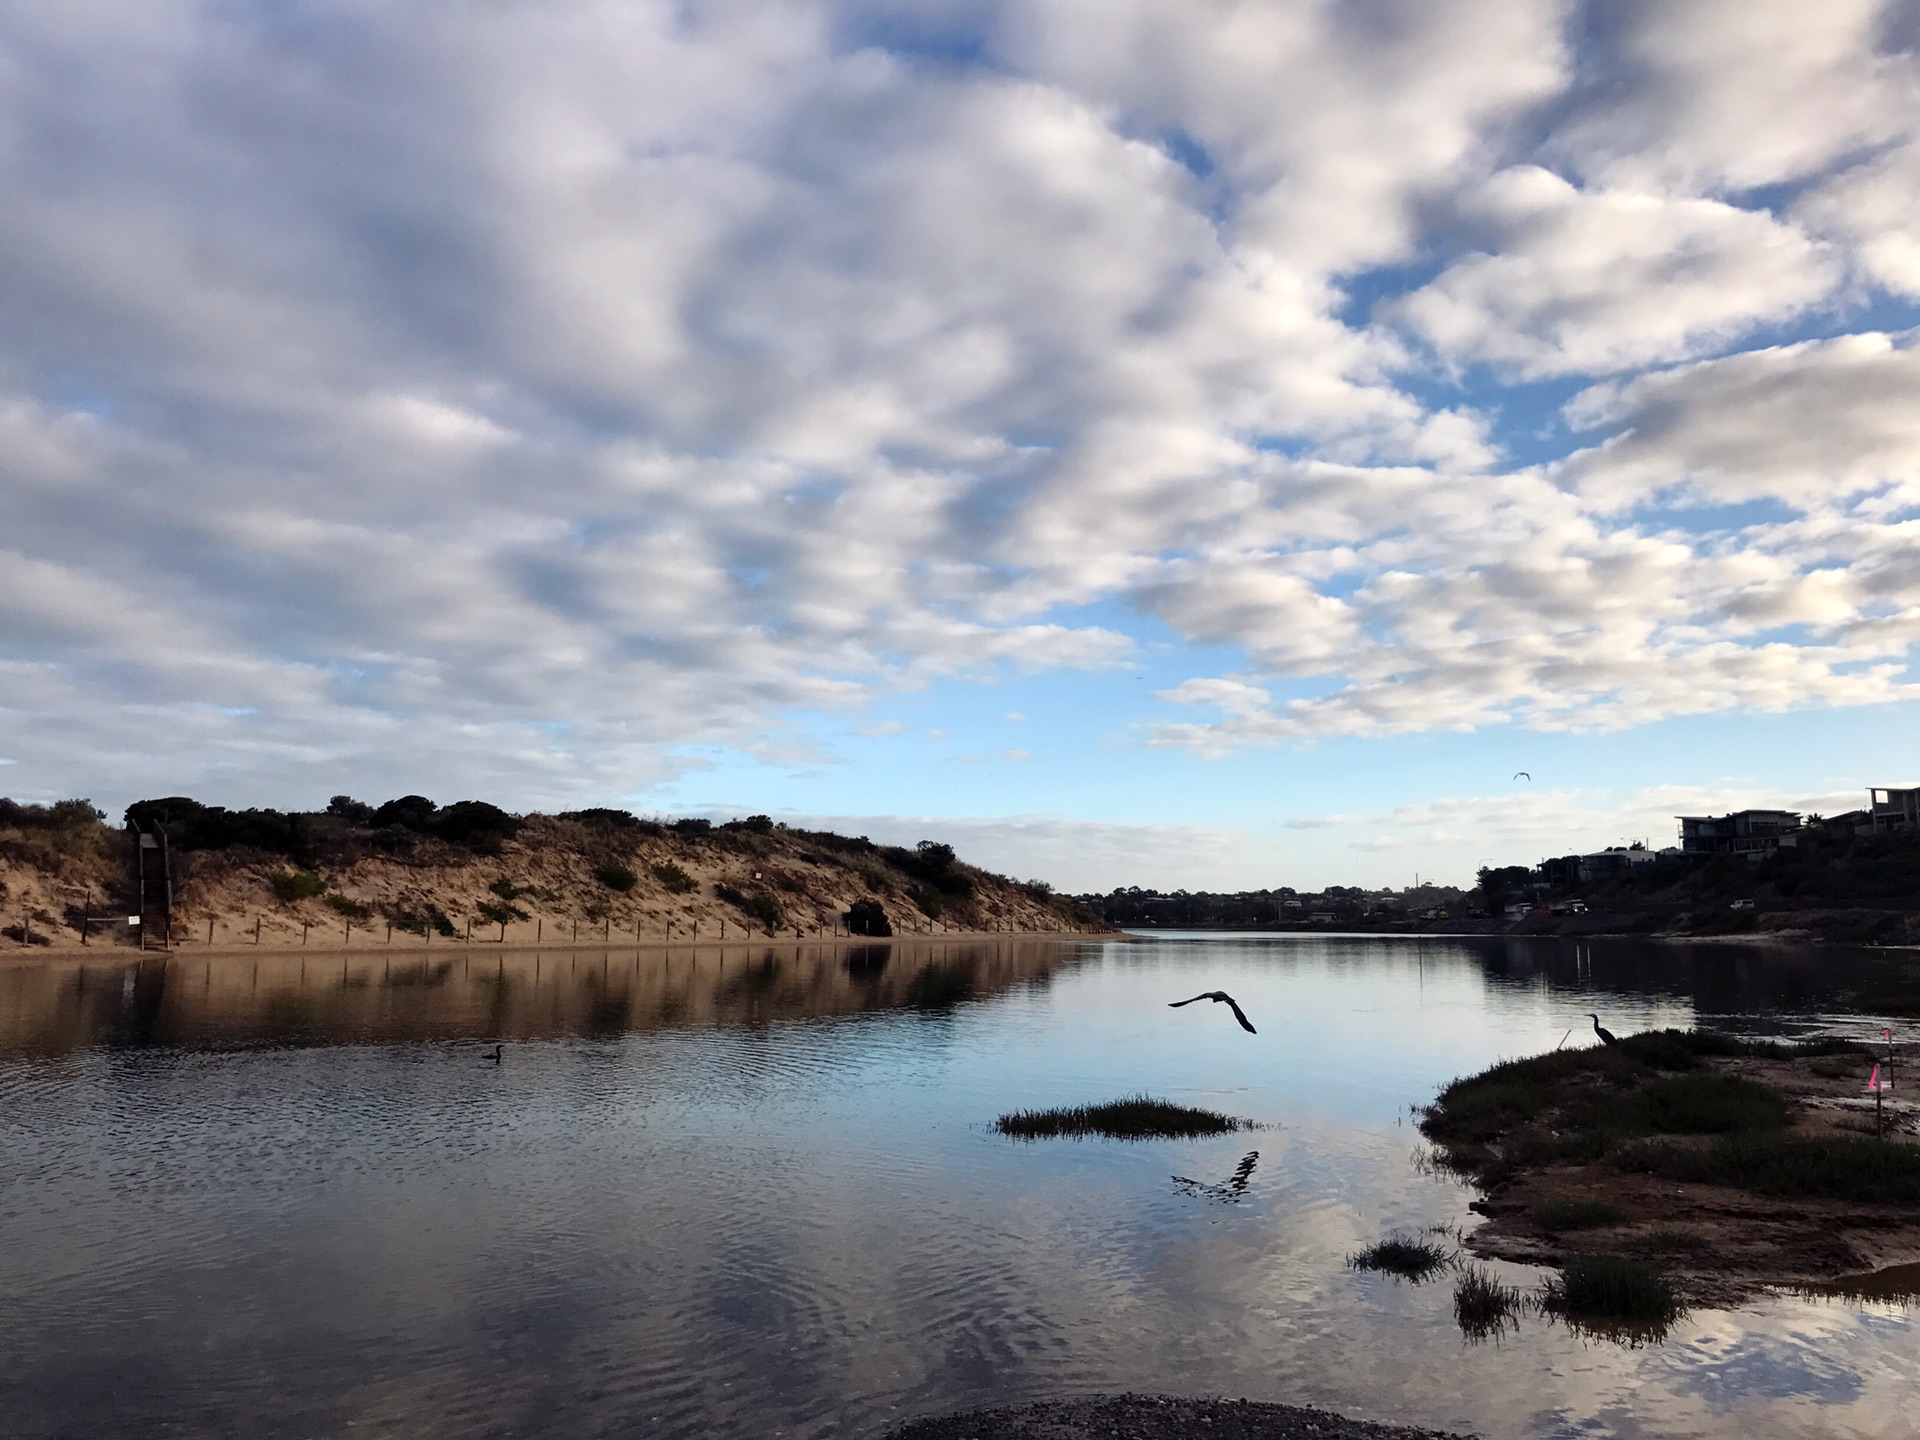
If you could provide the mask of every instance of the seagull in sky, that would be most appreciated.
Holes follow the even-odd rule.
[[[1169,1002],[1169,1008],[1177,1008],[1194,1003],[1200,1000],[1210,1000],[1217,1003],[1224,1002],[1230,1007],[1238,1023],[1249,1033],[1258,1033],[1230,995],[1223,991],[1202,992],[1204,993],[1179,1002]]]
[[[1532,778],[1529,772],[1523,771],[1515,772],[1514,779],[1524,778],[1530,781]]]

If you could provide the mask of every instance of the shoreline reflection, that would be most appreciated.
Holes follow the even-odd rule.
[[[1038,940],[898,941],[851,944],[803,941],[685,947],[469,951],[450,956],[384,954],[189,958],[165,955],[103,965],[58,961],[0,971],[0,1055],[62,1055],[89,1048],[311,1046],[458,1039],[598,1037],[670,1028],[747,1027],[890,1010],[938,1011],[1043,979],[1088,951],[1082,943]]]

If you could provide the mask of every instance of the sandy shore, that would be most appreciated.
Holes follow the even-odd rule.
[[[913,1421],[890,1432],[888,1440],[1115,1440],[1188,1440],[1201,1435],[1211,1440],[1463,1440],[1456,1433],[1354,1420],[1323,1410],[1250,1401],[1123,1394],[1087,1397],[988,1410],[977,1410]]]

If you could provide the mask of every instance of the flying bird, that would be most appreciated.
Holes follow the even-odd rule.
[[[1524,778],[1531,781],[1531,777],[1530,772],[1523,771],[1515,772],[1514,779]]]
[[[1600,1026],[1598,1014],[1590,1014],[1595,1032],[1604,1045],[1610,1046],[1617,1043],[1617,1037],[1610,1031]]]
[[[1177,1008],[1194,1003],[1200,1000],[1209,1000],[1228,1004],[1240,1026],[1249,1033],[1258,1033],[1231,996],[1224,991],[1202,992],[1204,993],[1179,1002],[1169,1002],[1169,1008]]]

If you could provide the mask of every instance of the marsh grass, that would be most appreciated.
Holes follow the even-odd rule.
[[[1488,1271],[1478,1265],[1465,1265],[1455,1285],[1453,1304],[1456,1321],[1465,1338],[1475,1342],[1497,1337],[1507,1330],[1517,1329],[1519,1313],[1525,1301],[1519,1289],[1502,1284]]]
[[[1547,1281],[1539,1297],[1542,1310],[1556,1316],[1606,1324],[1620,1324],[1658,1331],[1670,1325],[1684,1311],[1672,1283],[1660,1270],[1640,1259],[1613,1255],[1575,1255],[1560,1267],[1560,1275]]]
[[[1571,1200],[1567,1201],[1548,1201],[1535,1205],[1531,1212],[1531,1219],[1541,1230],[1551,1233],[1587,1229],[1621,1224],[1629,1218],[1626,1212],[1616,1205],[1600,1201]]]
[[[1420,1115],[1419,1127],[1448,1167],[1490,1189],[1524,1171],[1561,1164],[1586,1165],[1617,1158],[1647,1138],[1664,1135],[1751,1136],[1780,1131],[1791,1121],[1791,1104],[1782,1093],[1755,1080],[1703,1068],[1703,1057],[1763,1055],[1794,1060],[1850,1054],[1858,1048],[1848,1041],[1779,1042],[1751,1041],[1710,1031],[1663,1030],[1628,1037],[1611,1046],[1593,1046],[1507,1061],[1450,1083]]]
[[[1705,1074],[1658,1079],[1636,1095],[1635,1117],[1649,1129],[1666,1134],[1725,1134],[1738,1131],[1776,1129],[1786,1126],[1790,1111],[1785,1097],[1770,1087],[1740,1076]]]
[[[1615,1162],[1623,1169],[1679,1182],[1722,1185],[1783,1198],[1814,1198],[1907,1206],[1920,1205],[1920,1147],[1863,1137],[1843,1136],[1810,1137],[1747,1132],[1725,1135],[1702,1149],[1647,1142],[1620,1153]]]
[[[1020,1139],[1096,1136],[1121,1139],[1188,1138],[1227,1133],[1249,1127],[1249,1123],[1215,1111],[1178,1105],[1142,1094],[1099,1105],[1008,1112],[995,1120],[995,1131]]]
[[[1419,1285],[1458,1262],[1452,1249],[1426,1239],[1394,1234],[1347,1257],[1347,1265],[1353,1269],[1387,1273]]]

